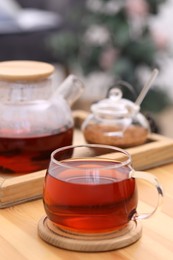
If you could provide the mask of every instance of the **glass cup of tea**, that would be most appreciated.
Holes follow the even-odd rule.
[[[47,217],[49,221],[54,228],[58,228],[66,234],[84,234],[86,239],[87,235],[95,235],[106,234],[122,230],[132,222],[136,223],[140,219],[145,219],[151,216],[156,210],[160,204],[160,200],[163,195],[163,191],[156,177],[152,174],[140,171],[135,171],[132,167],[131,155],[126,151],[120,148],[106,145],[90,144],[82,144],[84,145],[71,146],[60,148],[56,150],[51,154],[51,158],[48,170],[45,179],[43,197],[44,206]],[[137,212],[138,200],[138,196],[136,178],[141,178],[151,183],[156,188],[156,204],[151,212],[141,214]]]

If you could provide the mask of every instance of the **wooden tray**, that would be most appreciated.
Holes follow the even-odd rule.
[[[24,202],[34,200],[42,197],[43,183],[46,170],[41,171],[19,176],[14,176],[14,174],[9,175],[0,174],[0,208],[3,208],[15,205]],[[131,148],[126,150],[131,154],[133,163],[133,167],[137,170],[146,170],[153,167],[173,162],[173,139],[169,138],[156,134],[149,134],[148,140],[146,144]],[[75,111],[74,115],[76,126],[73,144],[80,144],[85,143],[84,138],[79,128],[82,122],[86,115],[84,111]]]

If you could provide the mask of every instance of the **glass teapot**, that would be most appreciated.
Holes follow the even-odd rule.
[[[140,107],[131,101],[126,99],[122,98],[122,91],[118,88],[115,87],[110,90],[108,94],[108,98],[102,100],[95,104],[91,105],[91,109],[92,113],[85,119],[82,125],[82,131],[84,135],[85,139],[88,143],[95,143],[112,145],[124,148],[136,146],[145,143],[147,139],[148,134],[150,130],[149,124],[146,118],[140,112]]]
[[[70,107],[80,95],[84,87],[82,83],[76,76],[72,75],[68,76],[62,84],[58,88],[56,85],[54,67],[50,64],[42,62],[32,61],[6,61],[0,63],[0,171],[6,173],[20,173],[18,174],[33,172],[47,168],[50,154],[55,149],[64,146],[72,144],[73,134],[73,119]]]

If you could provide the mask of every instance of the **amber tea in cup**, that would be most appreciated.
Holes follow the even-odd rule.
[[[119,230],[125,227],[131,220],[135,221],[139,219],[147,218],[155,212],[159,204],[159,200],[163,193],[158,180],[152,175],[148,173],[135,171],[131,165],[131,158],[127,151],[119,148],[105,145],[89,144],[86,145],[70,146],[55,150],[51,155],[51,159],[45,179],[43,197],[45,210],[48,218],[54,225],[64,230],[76,233],[87,233],[91,234],[98,233],[105,233]],[[140,214],[137,213],[138,199],[137,186],[135,178],[141,178],[150,182],[155,186],[158,193],[158,202],[152,213]],[[104,153],[106,148],[107,154],[100,155]],[[99,150],[99,156],[96,155]]]

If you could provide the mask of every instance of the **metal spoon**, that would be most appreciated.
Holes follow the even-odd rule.
[[[137,98],[135,102],[136,105],[140,106],[148,91],[152,84],[156,78],[159,72],[158,69],[155,68],[152,73],[150,78],[149,79],[145,84],[142,90]]]

